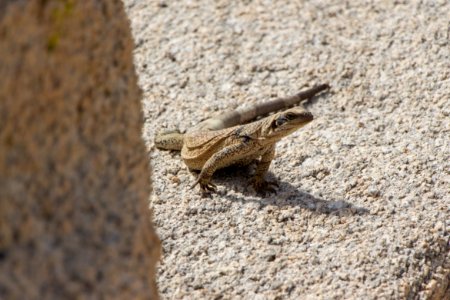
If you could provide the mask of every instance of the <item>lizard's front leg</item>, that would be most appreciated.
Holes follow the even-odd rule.
[[[243,141],[226,147],[211,156],[204,165],[196,181],[190,188],[194,188],[198,183],[203,191],[216,191],[216,185],[210,182],[212,176],[216,170],[224,167],[229,165],[243,155],[250,151],[253,147],[252,143],[247,141]]]
[[[271,162],[275,156],[275,145],[270,145],[263,153],[260,160],[257,164],[256,170],[251,182],[255,190],[259,193],[264,194],[267,192],[271,193],[275,193],[274,187],[278,187],[278,184],[275,182],[266,181],[265,176],[270,166]]]

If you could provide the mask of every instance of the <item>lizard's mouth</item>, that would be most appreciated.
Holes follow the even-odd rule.
[[[297,129],[302,127],[307,124],[311,122],[314,118],[311,112],[306,111],[297,114],[292,118],[285,123],[287,124],[283,124],[288,128],[293,128]]]
[[[307,111],[298,114],[298,118],[299,123],[306,123],[304,124],[311,122],[314,118],[311,112]]]
[[[287,119],[283,120],[284,121],[279,127],[275,129],[274,134],[274,135],[278,135],[285,136],[301,128],[311,122],[314,119],[313,114],[307,111],[302,111],[304,112],[297,113],[294,115],[291,114]]]

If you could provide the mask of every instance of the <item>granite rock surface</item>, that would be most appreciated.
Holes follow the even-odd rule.
[[[219,187],[219,193],[206,198],[188,187],[195,181],[176,153],[153,150],[152,155],[154,174],[154,191],[152,201],[156,222],[163,244],[164,265],[160,266],[158,279],[163,297],[196,299],[444,299],[449,280],[450,176],[450,44],[449,1],[175,1],[147,1],[125,0],[136,44],[135,58],[140,84],[144,91],[145,135],[149,147],[153,147],[154,133],[161,128],[178,128],[185,130],[216,112],[293,94],[306,87],[325,82],[333,86],[331,91],[312,100],[307,107],[316,117],[314,122],[279,143],[270,177],[280,180],[278,195],[260,198],[246,185],[248,174],[243,170],[219,173],[213,178]]]

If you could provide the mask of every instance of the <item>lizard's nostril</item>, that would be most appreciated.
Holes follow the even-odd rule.
[[[312,121],[314,118],[311,112],[305,112],[303,115],[304,119],[308,121]]]

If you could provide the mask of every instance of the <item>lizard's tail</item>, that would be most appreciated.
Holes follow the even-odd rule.
[[[176,150],[180,151],[182,149],[184,140],[184,134],[183,134],[178,131],[171,130],[173,131],[167,131],[156,134],[154,141],[155,145],[158,149],[171,150]]]
[[[199,127],[203,129],[212,130],[217,130],[231,127],[240,124],[246,123],[256,118],[256,117],[266,115],[273,112],[299,104],[302,101],[308,99],[321,92],[330,88],[329,84],[321,84],[304,91],[300,92],[293,96],[275,99],[264,103],[261,103],[251,107],[239,108],[230,112],[226,113],[220,117],[208,119],[202,122]]]

